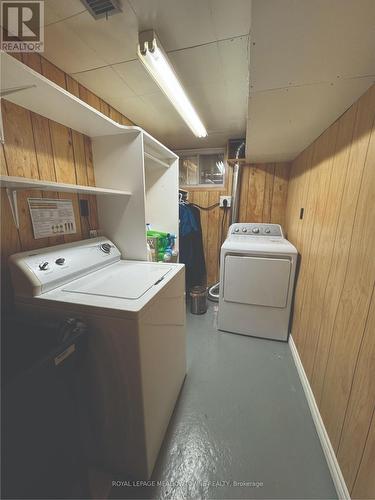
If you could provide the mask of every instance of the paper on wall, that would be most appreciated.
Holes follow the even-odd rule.
[[[33,227],[34,237],[36,239],[45,237],[76,233],[76,226],[72,200],[66,199],[28,198],[29,209]]]

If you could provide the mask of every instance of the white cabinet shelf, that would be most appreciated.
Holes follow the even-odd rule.
[[[95,187],[59,183],[50,181],[43,181],[21,177],[9,176],[0,176],[0,183],[1,187],[6,188],[11,207],[12,212],[17,229],[19,227],[19,223],[17,201],[17,192],[23,190],[29,190],[50,191],[92,195],[105,195],[127,197],[128,199],[131,195],[130,191],[125,191]]]
[[[149,153],[145,152],[144,151],[145,165],[147,167],[149,166],[154,167],[160,167],[169,168],[170,165],[166,162],[165,161],[158,158]]]
[[[120,125],[86,103],[8,54],[2,51],[0,53],[1,77],[1,91],[3,96],[10,101],[34,112],[84,134],[92,138],[110,135],[143,134],[144,150],[150,154],[169,164],[177,158],[175,154],[140,127]]]
[[[131,192],[126,191],[96,187],[77,185],[60,183],[51,181],[44,181],[22,177],[6,176],[0,176],[0,180],[1,186],[13,190],[33,190],[52,191],[74,193],[91,195],[106,195],[131,196]]]

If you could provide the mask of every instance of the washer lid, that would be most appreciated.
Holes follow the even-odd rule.
[[[163,279],[165,275],[170,272],[172,268],[164,264],[150,263],[133,263],[130,261],[120,261],[116,263],[89,275],[68,284],[61,290],[64,292],[79,293],[91,295],[119,298],[134,300],[138,299],[148,291],[152,287]]]

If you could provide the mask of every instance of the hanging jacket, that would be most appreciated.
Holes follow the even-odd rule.
[[[199,230],[196,218],[194,214],[191,209],[191,205],[184,204],[180,203],[179,206],[179,230],[180,236],[185,236],[195,231]]]
[[[190,290],[193,286],[206,284],[206,269],[203,245],[202,231],[200,219],[200,210],[192,205],[186,204],[187,205],[180,204],[180,228],[179,232],[180,240],[180,262],[185,264],[186,289]]]

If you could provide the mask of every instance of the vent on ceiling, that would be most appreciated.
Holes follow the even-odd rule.
[[[81,0],[81,1],[90,13],[96,20],[121,12],[120,6],[117,0]]]

